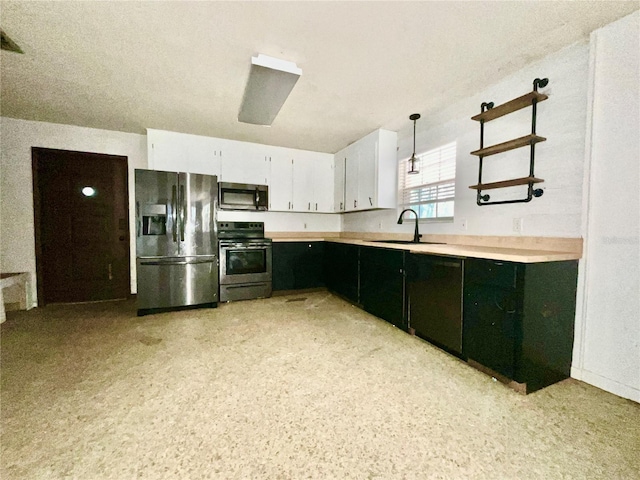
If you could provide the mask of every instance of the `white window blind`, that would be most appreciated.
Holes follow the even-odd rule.
[[[456,154],[456,142],[453,142],[416,156],[416,169],[420,172],[416,174],[408,174],[409,166],[408,158],[399,162],[399,208],[413,208],[418,214],[419,218],[427,219],[446,218],[452,218],[454,213]]]

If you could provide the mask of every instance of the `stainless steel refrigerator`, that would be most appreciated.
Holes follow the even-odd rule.
[[[218,245],[216,220],[217,194],[217,176],[136,169],[135,173],[136,227],[137,304],[139,315],[163,309],[192,306],[216,306],[218,299]]]

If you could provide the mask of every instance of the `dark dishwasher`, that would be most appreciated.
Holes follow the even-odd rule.
[[[439,346],[459,355],[462,353],[462,311],[463,259],[419,254],[410,254],[408,265],[409,327],[415,330],[417,335],[430,341]]]

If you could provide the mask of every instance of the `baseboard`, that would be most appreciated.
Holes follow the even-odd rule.
[[[631,386],[626,385],[586,370],[573,367],[571,369],[571,377],[584,382],[621,397],[640,403],[640,390]]]

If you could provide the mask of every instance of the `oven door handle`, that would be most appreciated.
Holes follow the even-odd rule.
[[[221,243],[220,246],[221,249],[258,249],[271,248],[272,246],[271,244],[267,244],[255,243],[251,244],[247,243],[235,243],[229,244],[225,243]]]

